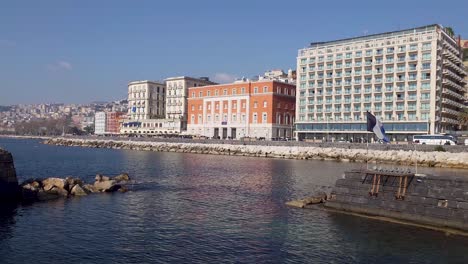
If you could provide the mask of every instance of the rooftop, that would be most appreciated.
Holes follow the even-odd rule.
[[[162,82],[157,81],[145,80],[140,80],[136,81],[132,81],[127,84],[130,85],[137,84],[150,83],[162,85],[166,85]]]
[[[336,45],[352,41],[360,41],[371,40],[376,38],[391,37],[401,36],[407,34],[412,34],[432,31],[438,28],[444,29],[441,25],[435,24],[419,27],[409,29],[394,31],[382,33],[368,35],[364,36],[349,38],[336,40],[320,42],[314,42],[310,43],[310,48],[317,48],[332,45]]]
[[[211,83],[216,84],[215,82],[210,81],[208,77],[201,77],[197,78],[188,76],[179,76],[177,77],[170,77],[165,79],[164,81],[184,80],[186,79],[199,81],[203,81],[207,83]]]

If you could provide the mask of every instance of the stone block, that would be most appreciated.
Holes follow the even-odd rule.
[[[466,202],[462,201],[458,201],[457,203],[456,201],[456,208],[462,209],[464,210],[468,210],[468,201]]]

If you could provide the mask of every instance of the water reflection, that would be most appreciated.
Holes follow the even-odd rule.
[[[2,245],[4,240],[11,238],[12,234],[12,230],[14,227],[15,223],[15,219],[17,212],[17,204],[15,203],[0,203],[0,248]]]
[[[446,237],[440,233],[343,215],[337,215],[318,210],[297,210],[286,207],[283,202],[309,195],[316,187],[332,186],[345,170],[359,168],[363,164],[315,161],[311,160],[292,160],[121,150],[74,148],[36,145],[30,141],[8,142],[21,175],[47,175],[52,168],[55,175],[85,175],[91,182],[96,172],[115,174],[126,171],[138,182],[131,191],[123,193],[92,195],[80,198],[66,199],[20,207],[1,214],[0,255],[4,263],[48,261],[51,255],[46,252],[57,252],[54,261],[60,263],[100,263],[211,262],[270,263],[383,263],[406,262],[420,263],[441,262],[467,262],[463,252],[468,240],[456,237]],[[442,169],[443,174],[454,171]]]

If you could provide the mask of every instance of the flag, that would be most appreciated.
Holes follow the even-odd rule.
[[[369,112],[367,112],[367,131],[372,132],[381,140],[382,140],[385,142],[389,142],[389,141],[385,133],[385,130],[382,123],[373,115]]]

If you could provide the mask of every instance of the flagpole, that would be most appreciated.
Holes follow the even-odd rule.
[[[367,163],[366,161],[367,170],[369,170],[368,161],[369,163],[369,131],[367,131],[367,137],[366,146],[367,144],[366,148],[367,150],[366,155]]]
[[[415,174],[418,174],[417,169],[418,171],[417,163],[417,159],[418,159],[416,147],[417,144],[412,143],[414,144],[414,147],[415,153],[414,153],[416,157],[415,158]]]

